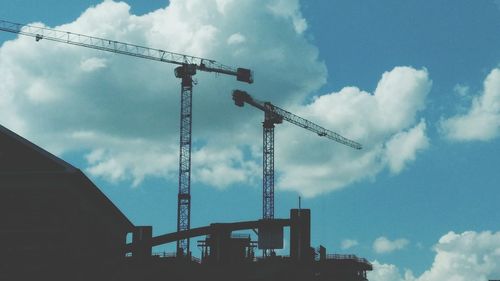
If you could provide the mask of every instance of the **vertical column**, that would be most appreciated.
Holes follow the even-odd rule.
[[[263,219],[274,219],[274,124],[269,115],[266,111],[265,116],[265,120],[263,123]]]
[[[313,252],[310,245],[310,209],[292,209],[290,212],[291,225],[290,230],[290,255],[293,260],[300,261],[308,261],[313,259]]]
[[[146,261],[151,258],[152,250],[151,244],[152,232],[152,226],[136,226],[136,227],[133,233],[132,242],[133,247],[132,256],[135,260],[139,262]]]
[[[177,224],[177,231],[190,230],[190,214],[191,204],[190,185],[191,163],[191,144],[192,122],[192,77],[195,73],[195,68],[191,65],[183,65],[183,66],[176,68],[176,76],[182,79],[181,88],[180,132],[180,146],[179,169],[178,213]],[[177,257],[185,256],[189,255],[189,237],[181,240],[177,241]]]

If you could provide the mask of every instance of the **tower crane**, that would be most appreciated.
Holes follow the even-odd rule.
[[[33,37],[37,42],[43,39],[73,45],[151,60],[178,65],[175,69],[175,76],[181,79],[180,139],[179,176],[179,183],[177,217],[177,231],[190,230],[190,214],[191,206],[190,183],[191,167],[192,99],[193,77],[197,71],[211,72],[235,76],[238,81],[249,83],[253,83],[253,76],[251,70],[243,68],[235,68],[221,64],[213,60],[157,49],[106,39],[70,32],[0,20],[0,30],[12,33]],[[177,241],[177,256],[183,256],[189,254],[189,238]]]
[[[281,124],[284,120],[317,134],[318,136],[327,138],[355,149],[362,149],[362,145],[354,141],[348,139],[336,133],[322,127],[310,121],[300,117],[281,108],[276,106],[269,102],[265,102],[255,99],[246,92],[239,90],[234,90],[232,96],[236,106],[243,107],[245,103],[264,111],[263,132],[263,219],[274,219],[274,124]]]

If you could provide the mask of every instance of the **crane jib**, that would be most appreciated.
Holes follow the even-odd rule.
[[[53,41],[84,47],[126,55],[173,64],[182,65],[195,65],[197,70],[224,74],[234,76],[236,76],[237,81],[249,83],[253,83],[253,77],[251,69],[241,68],[235,68],[218,63],[214,60],[151,48],[128,43],[71,32],[58,30],[39,26],[34,26],[6,21],[0,19],[0,30],[2,31],[34,37],[37,42],[43,39]]]
[[[241,90],[234,90],[232,95],[234,101],[237,106],[242,106],[247,103],[265,112],[271,113],[281,118],[281,120],[285,120],[291,123],[308,130],[314,132],[319,136],[328,138],[337,142],[348,146],[357,149],[362,149],[362,145],[356,142],[346,138],[334,132],[324,128],[308,120],[296,115],[269,102],[265,102],[258,100],[254,98],[246,92]]]

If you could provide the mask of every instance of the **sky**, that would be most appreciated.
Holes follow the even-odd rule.
[[[231,99],[232,89],[243,89],[258,99],[268,101],[364,145],[359,152],[287,123],[275,128],[276,217],[288,217],[289,209],[297,207],[300,195],[303,207],[312,211],[312,245],[324,245],[330,253],[352,253],[368,259],[375,265],[368,279],[393,281],[476,280],[500,279],[500,214],[498,210],[500,151],[500,1],[491,0],[417,0],[343,0],[325,1],[273,0],[97,1],[76,0],[62,6],[58,1],[17,0],[0,4],[0,19],[33,24],[212,59],[227,65],[253,69],[255,82],[247,86],[228,76],[198,72],[193,92],[192,227],[203,226],[213,222],[255,220],[261,216],[262,113],[250,107],[237,108]],[[172,65],[51,42],[0,32],[0,123],[83,170],[135,225],[152,225],[155,235],[176,231],[180,81],[175,78]],[[171,245],[158,250],[174,251]]]

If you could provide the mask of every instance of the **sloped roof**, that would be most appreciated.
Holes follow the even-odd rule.
[[[83,196],[96,203],[118,220],[128,229],[132,229],[134,226],[128,219],[82,171],[29,141],[10,130],[0,125],[0,183],[2,183],[2,178],[12,180],[12,177],[19,177],[24,179],[28,177],[37,177],[40,175],[56,175],[60,175],[61,180],[70,177],[73,184],[67,188],[75,188],[79,196]],[[2,186],[0,185],[0,192]]]
[[[6,128],[0,125],[0,173],[17,172],[27,172],[34,171],[38,172],[59,171],[74,171],[77,169],[71,165],[20,136]]]

